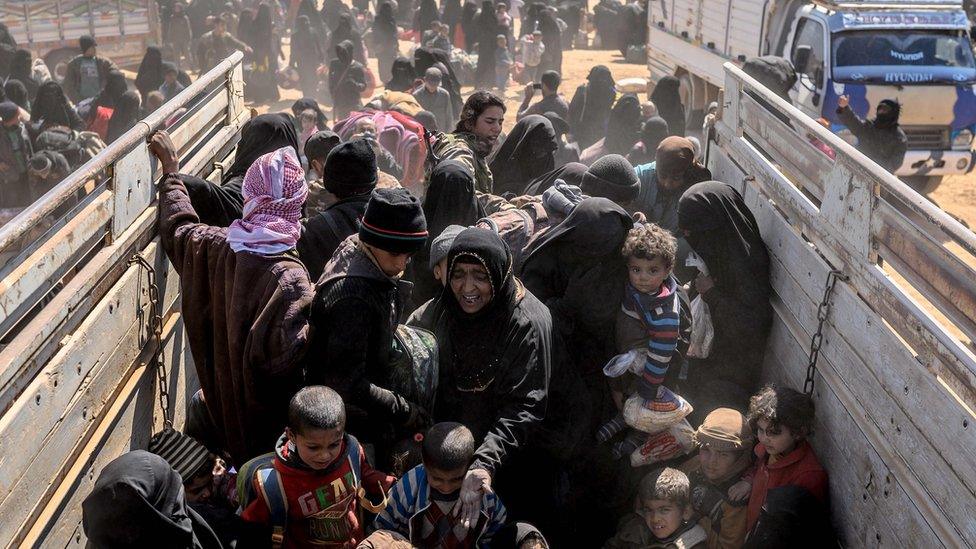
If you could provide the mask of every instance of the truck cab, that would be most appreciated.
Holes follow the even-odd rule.
[[[861,118],[872,118],[876,104],[884,99],[894,99],[903,105],[900,124],[908,139],[908,152],[896,175],[927,180],[923,185],[932,188],[943,175],[968,173],[973,167],[974,156],[971,148],[976,122],[976,64],[968,34],[969,22],[962,8],[956,3],[933,3],[931,7],[901,7],[887,3],[870,6],[854,3],[832,4],[817,3],[803,6],[797,12],[781,55],[792,60],[799,76],[790,96],[796,106],[814,119],[825,118],[833,131],[852,144],[857,141],[836,115],[838,96],[849,95],[851,108]]]

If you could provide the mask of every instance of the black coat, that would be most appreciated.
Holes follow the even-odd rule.
[[[297,250],[300,258],[308,270],[311,280],[316,281],[321,275],[326,264],[344,240],[358,231],[358,221],[364,213],[369,197],[369,193],[350,197],[336,203],[302,222],[301,236],[297,244]]]
[[[866,156],[891,173],[900,168],[907,150],[907,138],[904,132],[897,123],[885,125],[878,124],[877,120],[862,120],[848,107],[836,109],[840,121],[848,127],[858,140],[857,148]]]

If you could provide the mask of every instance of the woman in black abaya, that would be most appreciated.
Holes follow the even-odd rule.
[[[484,0],[474,22],[476,37],[478,57],[475,78],[475,87],[481,89],[490,89],[494,87],[495,79],[495,62],[496,38],[500,31],[496,14],[492,0]]]
[[[274,102],[280,98],[277,83],[278,62],[281,54],[280,39],[274,29],[271,8],[268,4],[260,4],[256,16],[247,33],[241,37],[253,50],[252,57],[254,64],[254,68],[250,75],[249,86],[246,91],[248,98],[260,102]]]
[[[157,47],[149,46],[140,64],[137,75],[135,79],[135,87],[143,98],[153,91],[157,91],[164,81],[163,68],[163,59],[161,50]]]
[[[605,135],[610,112],[616,98],[615,82],[609,69],[602,65],[597,65],[591,69],[586,82],[578,87],[569,106],[569,121],[572,133],[582,151]]]
[[[140,98],[138,93],[134,91],[127,91],[122,96],[114,110],[111,118],[108,124],[108,130],[106,143],[112,143],[139,122],[141,116],[140,105]]]
[[[356,25],[351,14],[344,13],[340,16],[338,25],[332,34],[330,44],[330,51],[335,51],[335,48],[344,41],[348,41],[352,43],[353,49],[352,53],[354,60],[365,66],[367,62],[362,35]]]
[[[45,83],[40,86],[31,111],[31,126],[33,134],[36,135],[53,126],[66,126],[73,130],[84,130],[85,123],[66,97],[59,83],[51,81]]]
[[[379,71],[378,78],[383,81],[389,81],[393,75],[392,69],[398,59],[398,30],[392,4],[388,1],[384,0],[380,4],[372,26],[372,37],[375,56],[377,58]]]
[[[678,79],[672,76],[665,76],[659,80],[649,98],[657,107],[658,115],[668,123],[670,135],[684,137],[686,129],[685,112],[679,93],[680,83]]]
[[[318,67],[322,64],[325,58],[324,40],[320,34],[314,29],[308,16],[302,14],[296,18],[296,27],[291,39],[290,65],[297,70],[300,78],[300,85],[303,95],[307,97],[314,97],[317,93],[319,78],[317,72]]]
[[[507,192],[518,193],[537,177],[554,169],[555,155],[557,147],[554,130],[549,120],[540,115],[530,115],[525,117],[516,124],[497,150],[489,160],[489,167],[493,176],[493,194],[501,195]]]

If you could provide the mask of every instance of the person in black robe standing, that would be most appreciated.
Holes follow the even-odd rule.
[[[139,66],[137,75],[135,79],[135,85],[140,94],[144,99],[150,92],[158,90],[164,81],[162,52],[159,47],[149,46]]]
[[[330,42],[330,50],[335,51],[336,46],[345,41],[349,41],[353,47],[353,59],[358,62],[364,67],[367,62],[362,35],[357,26],[351,14],[347,13],[342,13],[339,18],[339,22],[332,34]]]
[[[509,192],[517,194],[536,178],[555,169],[555,154],[557,147],[555,132],[549,120],[540,115],[530,115],[525,117],[516,124],[496,151],[489,159],[489,165],[493,178],[493,194],[500,195]]]
[[[300,85],[304,97],[316,97],[319,79],[317,71],[325,58],[324,40],[313,27],[309,17],[305,15],[299,15],[296,20],[296,29],[291,39],[290,66],[297,70],[300,78]]]
[[[273,102],[278,100],[280,96],[277,84],[278,61],[281,54],[281,46],[279,37],[274,29],[273,24],[271,7],[267,4],[260,4],[254,20],[246,34],[242,34],[242,38],[253,50],[252,56],[254,63],[254,68],[250,76],[250,80],[246,93],[249,99],[259,102]]]
[[[474,23],[477,45],[478,58],[475,77],[475,87],[481,89],[490,89],[494,87],[496,75],[495,70],[495,60],[496,38],[500,31],[498,22],[492,0],[484,0]]]
[[[571,130],[581,150],[585,149],[605,135],[610,112],[616,98],[615,82],[609,69],[603,65],[597,65],[590,70],[586,83],[579,85],[571,101],[569,108],[570,124]]]
[[[654,103],[658,110],[658,115],[668,123],[670,135],[685,137],[686,127],[685,111],[682,104],[679,91],[680,83],[678,79],[672,76],[665,76],[658,81],[649,97],[650,101]]]
[[[548,70],[553,70],[562,74],[562,64],[563,52],[561,32],[552,9],[543,9],[539,15],[538,26],[542,33],[542,40],[545,47],[538,70],[539,75]]]
[[[472,1],[465,1],[462,7],[461,18],[459,24],[462,30],[464,42],[461,46],[469,53],[473,51],[478,39],[477,36],[477,29],[475,21],[478,13],[478,7],[476,3]]]
[[[399,50],[398,39],[398,29],[392,5],[389,1],[383,0],[380,4],[372,25],[372,46],[377,59],[379,72],[378,77],[381,81],[388,81],[394,76],[393,67],[398,59]],[[408,91],[400,89],[394,91]]]
[[[353,58],[354,46],[351,41],[345,40],[335,46],[336,58],[330,63],[329,82],[329,87],[333,102],[333,121],[337,122],[344,119],[354,110],[358,109],[361,105],[360,93],[367,87],[364,66]]]

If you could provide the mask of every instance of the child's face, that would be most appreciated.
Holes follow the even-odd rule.
[[[170,71],[171,72],[166,72],[164,75],[164,79],[167,84],[171,84],[175,82],[177,78],[177,73]]]
[[[302,433],[295,432],[290,429],[286,430],[288,438],[295,446],[302,461],[313,469],[319,470],[327,468],[339,456],[344,435],[344,425],[334,429],[308,429]]]
[[[455,493],[460,489],[467,472],[467,467],[463,467],[453,470],[443,470],[431,467],[425,466],[430,488],[441,494],[448,495]]]
[[[794,435],[789,428],[779,425],[773,425],[768,418],[762,418],[757,421],[757,435],[759,442],[763,444],[768,454],[772,456],[782,457],[790,453],[796,446],[801,437]]]
[[[669,276],[671,269],[660,256],[652,259],[648,259],[636,257],[629,257],[627,261],[628,273],[630,284],[641,293],[648,294],[654,294],[658,291],[665,279]]]
[[[498,37],[496,40],[498,46],[503,48],[507,46],[505,37]]]
[[[356,134],[361,134],[369,132],[375,135],[377,133],[375,124],[373,120],[366,118],[362,118],[357,121],[355,126]]]
[[[213,478],[213,470],[211,469],[194,476],[190,481],[184,484],[184,489],[186,500],[191,503],[198,502],[205,502],[209,500],[212,494]]]
[[[699,455],[702,471],[707,479],[714,483],[723,482],[731,478],[732,475],[736,473],[735,466],[741,452],[751,450],[718,450],[706,445],[701,447]]]
[[[671,501],[655,499],[643,502],[643,507],[640,512],[644,519],[647,526],[657,539],[666,539],[678,530],[684,521],[691,518],[692,510],[690,506],[682,507]]]

